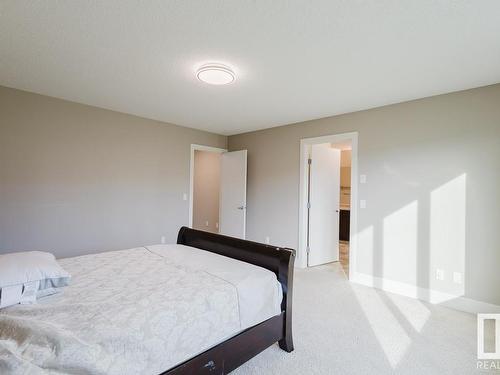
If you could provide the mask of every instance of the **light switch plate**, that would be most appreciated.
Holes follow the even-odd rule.
[[[362,174],[361,173],[359,180],[359,181],[361,184],[365,184],[367,181],[366,175]]]
[[[366,200],[360,200],[360,208],[362,209],[366,208]]]
[[[183,193],[183,200],[186,201],[187,201],[187,194],[185,193]]]
[[[444,270],[440,269],[436,269],[436,279],[439,280],[444,280],[445,277]]]
[[[457,284],[462,284],[462,273],[458,272],[453,272],[453,282]]]
[[[161,236],[161,244],[165,244],[166,240],[165,236]]]

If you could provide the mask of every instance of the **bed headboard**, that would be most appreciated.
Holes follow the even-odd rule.
[[[256,265],[267,269],[275,273],[282,286],[284,297],[282,303],[282,311],[288,311],[288,306],[291,314],[291,307],[293,276],[293,271],[295,256],[295,250],[287,248],[282,248],[207,232],[191,229],[187,227],[182,227],[178,233],[177,243],[198,248],[222,255]]]

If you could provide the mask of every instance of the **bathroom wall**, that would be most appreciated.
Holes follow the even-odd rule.
[[[193,204],[193,228],[218,233],[219,213],[220,180],[221,160],[221,153],[195,150],[194,169]]]

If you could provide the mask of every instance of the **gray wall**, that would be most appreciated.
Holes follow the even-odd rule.
[[[272,244],[297,248],[298,240],[299,160],[299,143],[302,138],[359,131],[359,174],[367,174],[367,184],[359,185],[359,198],[367,200],[367,208],[359,211],[358,232],[359,242],[357,272],[402,282],[500,305],[500,193],[500,84],[487,87],[439,96],[343,115],[228,137],[229,150],[248,149],[248,194],[247,227],[248,238],[261,242],[269,235]],[[453,271],[464,272],[463,285],[451,282]],[[445,281],[436,280],[435,273],[437,267],[445,270]]]
[[[169,243],[175,241],[178,228],[188,223],[188,201],[183,201],[183,194],[189,192],[190,143],[226,148],[226,137],[186,128],[7,88],[0,86],[0,252],[35,250],[53,251],[58,257],[158,243],[163,235]]]
[[[220,182],[221,158],[221,154],[217,152],[195,150],[194,165],[193,202],[193,228],[213,232],[218,234],[219,210]]]

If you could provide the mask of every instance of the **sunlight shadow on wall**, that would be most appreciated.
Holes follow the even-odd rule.
[[[358,234],[358,243],[367,261],[373,265],[373,274],[381,278],[375,283],[377,287],[384,288],[384,279],[402,280],[407,283],[416,283],[416,272],[418,237],[418,202],[414,200],[383,219],[382,232],[382,247],[377,255],[374,254],[374,226],[369,226]],[[353,288],[356,296],[372,328],[379,343],[392,367],[396,368],[405,355],[412,342],[409,330],[419,332],[425,324],[430,314],[427,308],[422,304],[413,303],[406,305],[400,301],[396,303],[386,300],[374,289],[368,290]],[[374,256],[382,258],[377,260]]]
[[[406,283],[415,284],[417,280],[417,271],[415,266],[417,262],[418,226],[418,202],[415,200],[389,215],[384,218],[383,223],[383,273],[382,277],[401,281]]]
[[[419,213],[419,204],[425,207],[426,197],[422,197],[422,201],[414,200],[383,218],[381,232],[381,247],[378,253],[374,238],[378,228],[372,225],[359,232],[357,237],[360,254],[368,264],[373,266],[372,275],[376,276],[373,284],[379,288],[383,288],[387,282],[390,289],[397,289],[402,285],[402,294],[420,296],[425,288],[429,288],[431,294],[425,294],[432,303],[439,303],[464,295],[466,207],[466,175],[462,174],[428,193],[429,211],[424,210]],[[391,366],[396,369],[411,348],[412,341],[422,333],[431,316],[431,311],[424,303],[406,299],[373,289],[355,287],[353,290],[373,331]],[[419,252],[429,253],[424,263],[419,265]],[[443,280],[437,280],[437,269],[442,270]],[[425,274],[425,285],[419,285],[423,280]],[[425,218],[418,217],[425,211]],[[414,291],[403,286],[412,286]]]
[[[446,293],[456,297],[463,295],[465,286],[465,252],[466,200],[466,175],[465,173],[430,192],[430,238],[429,281],[430,289]],[[443,280],[437,280],[437,270],[442,270]]]

